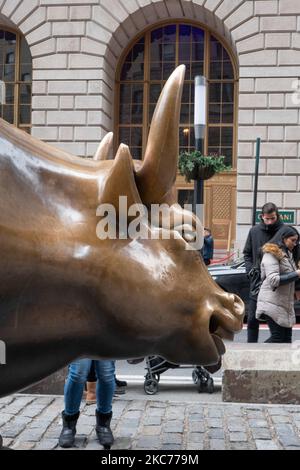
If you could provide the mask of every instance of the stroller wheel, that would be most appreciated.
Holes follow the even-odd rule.
[[[145,381],[152,380],[153,380],[153,379],[159,383],[160,379],[160,375],[158,374],[153,374],[147,373],[145,377]]]
[[[212,378],[210,377],[204,382],[199,379],[198,388],[199,393],[203,392],[206,393],[212,394],[214,391],[214,382]]]
[[[210,377],[209,377],[206,384],[206,388],[208,393],[211,394],[214,392],[214,382],[212,378]]]
[[[153,395],[157,393],[158,391],[158,382],[154,379],[147,379],[149,380],[145,380],[144,385],[144,389],[145,393],[149,395]]]
[[[199,379],[199,375],[197,369],[194,369],[192,373],[192,378],[195,385],[197,385]]]

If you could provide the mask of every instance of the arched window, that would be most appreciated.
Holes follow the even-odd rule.
[[[179,136],[180,136],[180,151],[194,149],[194,131],[193,127],[194,113],[194,79],[196,75],[205,75],[208,81],[208,118],[205,142],[205,153],[225,155],[227,163],[236,168],[235,147],[235,98],[237,78],[233,61],[224,45],[210,32],[192,24],[178,22],[166,25],[149,30],[132,45],[121,64],[117,74],[118,108],[117,137],[119,141],[129,145],[134,158],[142,159],[145,149],[149,127],[156,103],[164,83],[176,66],[182,64],[186,64],[186,73],[182,101]]]
[[[31,95],[32,73],[32,59],[30,51],[26,41],[22,36],[15,32],[0,28],[0,117],[30,133],[31,121]]]

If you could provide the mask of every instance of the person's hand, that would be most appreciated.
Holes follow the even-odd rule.
[[[296,272],[299,278],[300,278],[300,269],[296,270]]]

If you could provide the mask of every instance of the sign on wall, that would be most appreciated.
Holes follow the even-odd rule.
[[[279,213],[281,218],[284,223],[294,225],[295,223],[295,210],[279,210]],[[257,209],[256,214],[256,223],[259,223],[261,220],[259,216],[261,215],[261,211]]]

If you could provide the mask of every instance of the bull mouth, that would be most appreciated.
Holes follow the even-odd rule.
[[[222,340],[223,335],[221,335],[221,333],[219,323],[217,317],[214,315],[212,315],[209,322],[209,332],[211,337],[218,352],[219,356],[221,356],[225,354],[226,350],[225,346]]]
[[[226,350],[225,346],[221,338],[216,334],[211,334],[211,336],[213,340],[217,350],[220,356],[221,356],[225,354]]]

